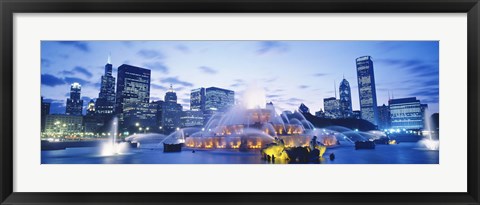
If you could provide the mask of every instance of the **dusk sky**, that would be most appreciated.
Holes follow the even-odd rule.
[[[85,107],[89,101],[98,97],[101,76],[109,54],[114,68],[114,77],[117,78],[116,68],[123,64],[128,64],[151,69],[151,100],[163,99],[171,83],[177,94],[179,103],[183,105],[184,110],[189,109],[190,91],[195,88],[212,86],[234,90],[237,102],[241,99],[242,93],[249,85],[254,84],[265,89],[267,102],[273,102],[277,111],[296,110],[301,103],[307,105],[313,113],[323,108],[323,98],[334,97],[334,86],[338,97],[338,88],[343,76],[349,81],[352,93],[353,109],[359,111],[359,100],[355,58],[368,55],[373,57],[378,105],[388,104],[389,95],[395,98],[415,97],[428,104],[430,113],[438,112],[439,88],[439,41],[43,41],[41,45],[41,94],[46,101],[52,102],[51,113],[64,113],[66,100],[69,95],[70,83],[77,82],[82,85],[82,95]]]

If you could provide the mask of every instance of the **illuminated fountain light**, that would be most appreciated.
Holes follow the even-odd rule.
[[[111,123],[110,132],[108,133],[109,137],[108,141],[102,144],[100,154],[102,156],[111,156],[123,154],[127,153],[129,148],[129,144],[125,142],[117,142],[118,130],[118,117],[114,117]]]
[[[425,119],[425,128],[426,128],[424,132],[426,133],[426,138],[419,141],[419,143],[429,150],[439,150],[439,140],[435,139],[433,139],[432,134],[431,126],[432,124],[430,116],[428,112],[427,113],[428,109],[425,109],[424,114],[426,116]]]
[[[301,113],[297,112],[277,114],[272,103],[266,104],[264,98],[264,91],[246,90],[244,103],[235,106],[225,113],[218,113],[211,117],[203,128],[188,136],[180,137],[176,138],[185,140],[185,146],[191,148],[214,149],[259,149],[263,148],[268,144],[273,143],[276,138],[284,140],[284,147],[308,146],[313,136],[317,136],[319,141],[323,145],[331,146],[337,144],[336,133],[321,133],[320,129],[316,129]],[[261,99],[260,101],[252,100],[257,98]]]
[[[439,150],[439,140],[427,139],[423,139],[418,142],[421,144],[421,145],[429,150]]]

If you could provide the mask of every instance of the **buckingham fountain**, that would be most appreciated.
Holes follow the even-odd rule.
[[[266,103],[265,92],[261,89],[252,87],[243,92],[243,102],[232,107],[225,112],[218,112],[211,117],[203,127],[196,127],[180,128],[168,135],[153,133],[135,134],[127,137],[119,142],[114,138],[105,144],[105,154],[120,155],[130,148],[159,149],[165,152],[178,152],[188,150],[192,152],[199,151],[212,151],[225,153],[232,152],[237,156],[246,152],[246,156],[255,152],[266,161],[301,162],[311,162],[321,160],[328,148],[333,150],[346,147],[352,147],[364,149],[375,148],[375,144],[396,144],[395,140],[391,139],[383,131],[373,130],[365,132],[338,126],[331,126],[323,128],[317,128],[298,111],[277,113],[273,103]],[[438,140],[432,140],[430,136],[419,143],[430,150],[438,150]],[[112,132],[116,133],[116,119],[112,124]],[[330,159],[336,157],[330,154]]]

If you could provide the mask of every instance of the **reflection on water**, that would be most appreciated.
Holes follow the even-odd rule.
[[[260,150],[251,150],[247,152],[242,152],[238,150],[226,150],[222,149],[205,151],[201,150],[184,149],[182,152],[172,153],[164,153],[161,147],[131,149],[126,153],[120,155],[106,156],[101,156],[101,148],[95,147],[85,147],[81,148],[69,148],[64,150],[42,151],[42,164],[272,164],[261,159]],[[355,150],[353,145],[348,145],[336,146],[328,148],[323,158],[317,163],[326,164],[439,164],[439,154],[438,150],[428,150],[423,148],[417,143],[401,143],[396,145],[378,145],[374,150]],[[332,153],[336,154],[333,161],[327,158]],[[274,163],[284,163],[281,160]]]

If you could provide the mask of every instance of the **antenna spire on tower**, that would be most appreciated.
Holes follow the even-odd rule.
[[[334,79],[334,86],[335,100],[337,98],[336,87],[336,82]]]
[[[111,64],[111,53],[109,53],[107,60],[107,64]]]

